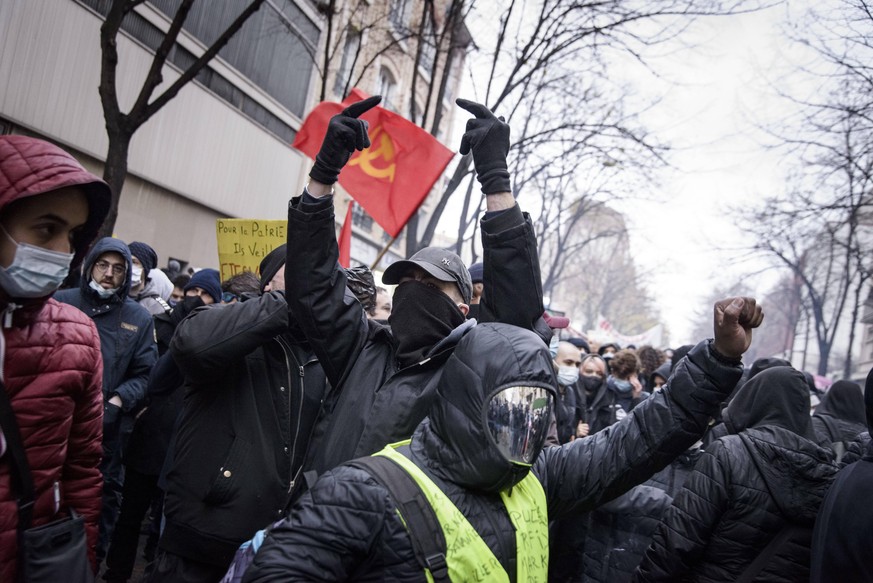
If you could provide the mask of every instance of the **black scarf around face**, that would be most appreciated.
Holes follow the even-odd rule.
[[[392,310],[389,320],[392,332],[398,343],[396,355],[401,366],[408,366],[421,361],[432,347],[449,335],[451,331],[465,322],[465,317],[456,304],[443,292],[418,281],[408,281],[399,285],[394,293]]]

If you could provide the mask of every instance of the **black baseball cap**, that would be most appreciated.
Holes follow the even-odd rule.
[[[410,268],[415,267],[422,269],[435,278],[441,281],[456,283],[465,303],[470,303],[472,295],[472,283],[470,273],[458,255],[448,250],[436,247],[427,247],[420,250],[408,259],[395,262],[386,269],[382,278],[383,284],[392,285],[400,283],[400,279],[404,276]]]

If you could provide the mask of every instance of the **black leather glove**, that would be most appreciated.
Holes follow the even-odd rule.
[[[482,186],[482,190],[486,195],[511,191],[510,180],[506,161],[509,150],[510,129],[502,117],[498,118],[484,105],[458,98],[456,102],[460,107],[473,114],[475,118],[468,121],[460,146],[460,154],[465,155],[471,150],[478,179]]]
[[[382,96],[374,96],[353,104],[331,118],[321,148],[316,156],[314,164],[309,174],[312,179],[323,184],[332,185],[337,181],[340,172],[355,150],[362,150],[370,146],[370,141],[368,135],[368,123],[357,118],[380,103]]]

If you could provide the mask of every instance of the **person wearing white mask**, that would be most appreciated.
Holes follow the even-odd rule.
[[[30,526],[43,526],[73,509],[85,519],[92,571],[100,510],[101,477],[99,467],[101,453],[102,363],[98,333],[93,322],[78,310],[51,298],[71,270],[78,269],[109,210],[110,188],[57,146],[31,137],[0,135],[0,310],[3,316],[0,331],[0,376],[32,475],[35,498]],[[10,423],[0,423],[0,581],[18,581],[18,526],[27,527],[27,517],[19,515],[18,492],[12,487],[10,438],[15,432]]]
[[[584,437],[588,435],[589,427],[584,421],[584,404],[580,402],[580,392],[577,387],[581,357],[579,350],[572,343],[565,341],[560,341],[557,346],[556,354],[553,360],[556,370],[558,392],[555,407],[555,412],[559,442],[563,444],[572,441],[578,437]]]
[[[62,290],[56,294],[56,300],[74,305],[93,319],[99,333],[103,365],[103,387],[104,403],[103,426],[103,459],[101,463],[104,485],[97,555],[98,562],[104,557],[120,508],[124,471],[121,455],[132,428],[135,416],[145,402],[148,377],[157,359],[158,354],[152,317],[146,309],[129,297],[132,275],[132,262],[130,250],[122,240],[105,236],[96,243],[84,263],[83,275],[78,289]]]
[[[132,275],[129,296],[136,301],[154,316],[171,312],[172,308],[168,301],[173,291],[173,284],[161,270],[157,269],[158,259],[156,251],[147,243],[136,241],[128,243],[132,258]]]

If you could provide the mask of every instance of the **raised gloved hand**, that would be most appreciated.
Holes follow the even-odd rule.
[[[507,163],[510,141],[510,129],[502,117],[498,118],[484,105],[458,98],[455,102],[465,110],[473,114],[475,118],[468,121],[460,146],[460,154],[465,155],[471,150],[478,179],[482,186],[483,193],[490,194],[510,192],[510,181]]]
[[[374,96],[353,104],[331,118],[322,144],[309,175],[313,180],[328,185],[334,184],[337,180],[340,172],[355,150],[362,150],[370,146],[370,141],[368,135],[368,122],[357,118],[381,102],[381,96]]]
[[[759,327],[763,320],[764,315],[761,307],[757,305],[755,299],[748,297],[734,297],[716,302],[714,306],[714,339],[712,347],[720,354],[726,357],[737,359],[749,348],[752,338],[752,329]]]

